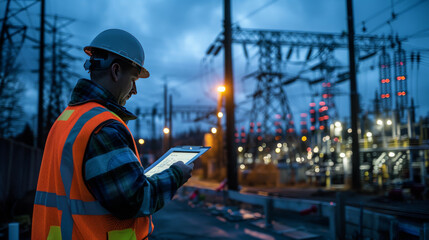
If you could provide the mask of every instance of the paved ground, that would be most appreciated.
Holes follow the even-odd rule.
[[[168,203],[166,207],[158,212],[153,217],[154,219],[155,229],[150,239],[153,240],[180,240],[185,239],[200,240],[209,240],[222,239],[226,240],[230,239],[251,240],[263,239],[268,240],[286,239],[279,235],[253,226],[248,222],[229,222],[222,218],[211,215],[208,210],[200,207],[190,207],[186,202],[175,200]]]
[[[367,209],[407,219],[418,221],[429,221],[429,199],[414,199],[412,198],[400,200],[394,200],[388,197],[387,198],[387,193],[378,195],[365,193],[357,193],[349,191],[339,190],[343,192],[347,205],[358,207],[362,206]],[[273,187],[269,188],[265,187],[242,187],[241,192],[263,195],[267,195],[281,197],[305,199],[329,202],[335,202],[337,190],[333,189],[328,189],[321,187],[318,188],[305,185],[294,185],[296,186],[278,187]],[[185,186],[201,188],[214,189],[218,187],[220,183],[213,181],[207,181],[199,180],[195,177],[192,177]]]

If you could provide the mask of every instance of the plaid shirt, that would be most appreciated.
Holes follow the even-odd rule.
[[[173,196],[182,183],[182,173],[179,168],[173,167],[151,177],[145,177],[143,168],[140,164],[134,152],[134,140],[126,128],[119,122],[114,120],[102,125],[99,131],[93,133],[88,143],[84,157],[83,176],[90,191],[97,200],[108,210],[115,216],[122,219],[139,217],[150,215],[162,208]],[[85,79],[80,79],[72,92],[71,100],[68,105],[78,105],[86,102],[93,101],[100,103],[120,117],[126,122],[138,118],[118,104],[112,94],[93,81]]]

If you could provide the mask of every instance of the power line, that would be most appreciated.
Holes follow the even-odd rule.
[[[370,33],[372,33],[382,27],[386,25],[386,24],[389,25],[394,21],[398,19],[398,15],[399,16],[408,11],[414,8],[422,3],[423,3],[428,0],[422,0],[410,6],[402,11],[397,13],[397,14],[392,13],[392,17],[385,22],[379,25],[369,32]]]
[[[238,23],[254,15],[265,8],[278,1],[279,0],[272,0],[265,3],[265,4],[256,9],[249,13],[244,17],[233,23],[232,26],[238,25]]]
[[[381,10],[375,13],[366,19],[361,22],[366,23],[380,15],[382,13],[390,9],[391,7],[392,6],[387,6],[389,7],[384,8]],[[398,0],[393,4],[397,4],[402,1],[404,0]]]

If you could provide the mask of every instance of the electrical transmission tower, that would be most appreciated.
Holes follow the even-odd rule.
[[[17,64],[17,59],[20,53],[24,43],[27,38],[27,26],[22,19],[22,13],[28,10],[31,6],[35,5],[38,1],[19,1],[8,0],[1,4],[1,5],[5,4],[4,14],[0,20],[1,21],[0,44],[0,136],[7,136],[13,134],[15,129],[14,127],[21,118],[19,110],[18,98],[17,96],[21,94],[23,90],[20,84],[17,80],[19,73],[19,64]]]
[[[347,34],[337,34],[310,32],[246,29],[235,26],[232,30],[232,43],[243,44],[244,55],[248,57],[247,46],[252,45],[258,47],[258,68],[254,73],[248,74],[246,78],[252,77],[256,79],[256,89],[250,96],[252,107],[250,114],[250,122],[261,121],[266,141],[274,136],[275,125],[271,122],[280,120],[275,118],[276,114],[280,114],[284,131],[282,138],[297,142],[297,138],[293,115],[284,86],[299,80],[304,80],[311,85],[322,81],[322,100],[320,105],[326,110],[335,107],[334,98],[334,83],[341,82],[348,79],[348,72],[335,75],[338,64],[334,61],[333,52],[338,49],[348,49],[348,43]],[[307,50],[305,61],[307,63],[312,60],[320,60],[319,64],[307,71],[319,71],[324,76],[320,79],[314,80],[307,79],[299,75],[292,77],[283,71],[282,65],[288,62],[293,51],[298,51],[301,48]],[[392,37],[361,35],[354,35],[355,45],[361,60],[374,56],[381,50],[390,47],[392,42]],[[206,56],[216,56],[223,46],[224,36],[221,32],[206,52]],[[322,130],[327,131],[329,115],[325,112],[321,122]],[[284,47],[289,47],[289,51],[285,54]]]
[[[1,21],[0,46],[0,67],[1,81],[2,83],[11,71],[10,71],[15,65],[17,56],[18,56],[25,40],[27,35],[27,26],[21,22],[23,22],[19,17],[20,13],[25,11],[39,1],[32,1],[24,3],[21,1],[17,1],[7,0],[4,15]]]
[[[46,27],[47,25],[46,33],[50,34],[51,40],[46,46],[48,53],[46,58],[46,62],[50,62],[50,71],[49,75],[50,77],[44,87],[44,91],[48,97],[44,102],[44,107],[46,110],[46,115],[44,128],[44,132],[47,133],[58,116],[59,116],[66,104],[68,94],[66,94],[71,88],[70,79],[78,76],[70,70],[70,63],[78,59],[69,53],[69,50],[75,47],[67,42],[73,35],[62,30],[76,20],[69,18],[55,15],[53,16],[47,16]]]

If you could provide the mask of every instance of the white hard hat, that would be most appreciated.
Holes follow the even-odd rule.
[[[140,68],[139,78],[149,78],[149,72],[143,67],[144,63],[145,56],[143,48],[138,40],[134,36],[127,32],[123,30],[117,29],[109,29],[102,32],[96,36],[93,40],[90,45],[85,47],[84,50],[91,57],[94,49],[101,49],[113,53],[122,57],[129,60],[139,68]]]

